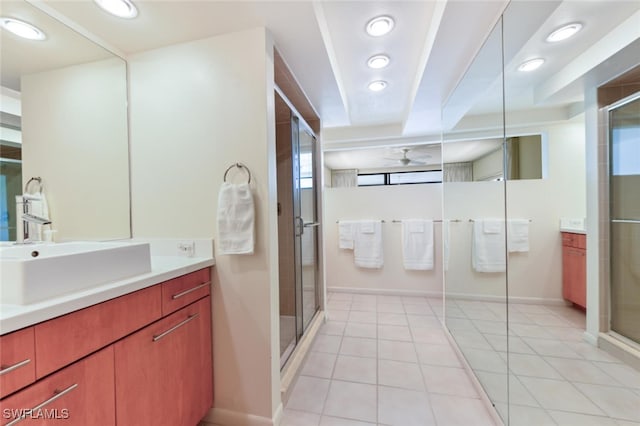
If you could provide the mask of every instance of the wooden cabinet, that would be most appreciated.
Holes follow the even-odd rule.
[[[213,394],[210,271],[203,269],[15,332],[0,336],[0,360],[3,372],[0,376],[0,425],[13,424],[15,417],[26,413],[20,424],[56,425],[142,425],[195,426],[212,406]]]
[[[114,369],[114,346],[110,346],[52,375],[1,401],[2,425],[9,425],[17,423],[28,425],[32,424],[45,425],[78,426],[96,425],[107,426],[115,425]],[[19,420],[22,415],[23,420]]]
[[[581,307],[586,309],[586,236],[582,234],[567,233],[563,231],[562,236],[562,260],[563,298]]]
[[[126,338],[115,344],[115,356],[117,423],[121,425],[180,426],[192,426],[197,424],[211,406],[213,397],[211,359],[211,313],[210,296],[186,307]]]
[[[80,310],[36,325],[35,330],[36,354],[37,360],[36,375],[40,378],[137,330],[162,317],[160,300],[161,288],[157,285]]]
[[[32,326],[6,335],[0,336],[0,398],[1,398],[35,381],[35,361],[34,330]]]

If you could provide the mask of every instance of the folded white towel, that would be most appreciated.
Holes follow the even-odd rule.
[[[230,254],[253,254],[254,250],[254,228],[255,224],[254,209],[254,203],[250,187],[248,183],[239,184],[223,183],[220,189],[218,199],[217,221],[218,225],[218,240],[219,254],[223,255]]]
[[[474,269],[479,272],[504,272],[506,268],[505,237],[504,226],[499,226],[500,232],[492,232],[496,229],[493,224],[498,219],[475,219],[473,227],[472,248],[472,265]],[[484,225],[486,220],[490,220],[492,224],[488,227],[493,231],[489,233],[484,231]]]
[[[39,192],[35,193],[29,193],[27,194],[30,200],[30,213],[44,219],[50,220],[48,203],[44,192]],[[32,241],[44,241],[43,227],[48,225],[42,225],[34,223],[29,223],[29,236]]]
[[[301,237],[301,258],[303,266],[309,266],[315,264],[315,228],[306,228],[304,232]]]
[[[450,250],[450,220],[445,219],[442,223],[442,228],[443,250],[443,267],[446,272],[449,268]]]
[[[529,252],[529,220],[525,219],[508,219],[508,252]]]
[[[503,232],[504,225],[504,221],[501,219],[483,219],[482,222],[483,226],[482,228],[484,233],[489,234],[497,234]]]
[[[362,221],[358,222],[355,228],[354,247],[354,258],[356,266],[367,268],[381,268],[383,265],[383,249],[382,224],[380,220]]]
[[[354,249],[354,239],[355,233],[356,221],[339,221],[339,249]]]
[[[404,268],[408,270],[432,270],[434,265],[434,244],[433,221],[429,220],[415,219],[402,220],[402,237],[403,259]]]

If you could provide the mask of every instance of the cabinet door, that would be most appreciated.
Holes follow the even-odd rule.
[[[117,423],[124,426],[130,425],[143,426],[195,426],[212,406],[213,396],[212,353],[211,338],[211,310],[210,297],[208,296],[116,343],[115,352]]]
[[[574,278],[572,290],[573,302],[581,307],[586,308],[586,251],[581,249],[572,249],[574,268]]]
[[[110,346],[53,374],[16,393],[0,402],[1,425],[21,424],[30,425],[86,426],[91,425],[110,426],[115,424],[114,367],[114,348]]]
[[[35,363],[34,330],[32,326],[6,335],[0,336],[0,398],[4,397],[9,394],[35,381]]]
[[[586,308],[586,250],[565,246],[563,249],[563,297],[577,305]]]
[[[572,248],[563,244],[562,251],[562,281],[563,285],[562,290],[563,298],[566,300],[571,301],[573,300],[574,274],[575,276],[573,257],[571,253]]]

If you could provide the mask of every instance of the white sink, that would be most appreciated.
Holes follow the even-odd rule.
[[[9,304],[26,305],[73,292],[151,272],[150,249],[148,243],[114,242],[70,242],[59,243],[0,246],[0,304]]]

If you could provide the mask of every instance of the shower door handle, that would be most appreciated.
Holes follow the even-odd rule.
[[[293,220],[295,220],[294,227],[298,228],[299,229],[299,233],[296,228],[295,236],[302,236],[304,233],[304,228],[305,226],[303,218],[299,216],[298,216]]]

